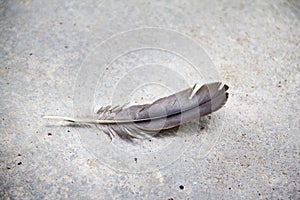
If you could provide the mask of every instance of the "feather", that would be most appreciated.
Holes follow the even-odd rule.
[[[150,104],[134,105],[124,108],[126,106],[111,106],[101,107],[96,113],[98,117],[95,119],[79,119],[67,117],[53,116],[44,116],[43,119],[56,119],[78,124],[94,124],[112,139],[117,135],[123,139],[127,139],[140,138],[152,136],[163,130],[169,129],[180,126],[180,125],[218,110],[225,104],[228,98],[228,93],[226,92],[229,87],[219,82],[215,82],[213,83],[205,84],[200,87],[197,83],[194,87],[186,89],[169,96],[157,100]]]

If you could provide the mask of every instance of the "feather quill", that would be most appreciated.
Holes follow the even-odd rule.
[[[186,89],[169,96],[157,100],[150,104],[135,105],[125,108],[122,106],[111,106],[101,107],[97,112],[97,119],[79,119],[67,117],[55,116],[44,116],[43,119],[52,119],[65,121],[78,124],[94,124],[110,137],[111,139],[117,135],[123,139],[127,139],[140,138],[152,136],[163,130],[173,128],[190,121],[218,110],[225,104],[228,98],[228,93],[226,92],[229,87],[219,82],[215,82],[213,83],[205,84],[200,87],[196,84],[191,88]]]

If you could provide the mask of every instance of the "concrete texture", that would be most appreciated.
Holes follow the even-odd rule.
[[[0,1],[0,86],[1,90],[0,163],[0,199],[209,199],[300,199],[299,150],[299,101],[299,97],[300,7],[299,1],[174,1],[170,2],[154,1],[35,1],[26,0],[22,1]],[[128,144],[117,139],[112,142],[97,129],[60,126],[56,123],[46,122],[41,119],[41,115],[50,114],[72,116],[80,114],[80,102],[77,87],[85,64],[93,64],[94,54],[104,57],[98,45],[115,34],[143,27],[158,27],[179,32],[196,41],[214,64],[220,80],[230,85],[230,99],[223,109],[202,120],[201,130],[191,131],[193,124],[189,124],[174,136],[133,144]],[[106,104],[118,81],[128,73],[126,66],[138,66],[156,61],[175,67],[170,71],[179,73],[179,77],[185,77],[185,87],[195,80],[185,74],[184,69],[191,69],[185,61],[170,53],[152,51],[134,52],[123,57],[110,65],[100,81],[95,83],[97,89],[90,106]],[[165,94],[166,90],[159,84],[133,92],[132,98],[150,100]],[[114,44],[111,53],[117,48],[132,44],[127,40]],[[159,65],[151,64],[146,70],[153,69]],[[182,87],[174,80],[174,89]],[[125,152],[124,156],[117,158],[118,152]],[[106,56],[111,51],[105,49]],[[121,97],[123,93],[115,93]]]

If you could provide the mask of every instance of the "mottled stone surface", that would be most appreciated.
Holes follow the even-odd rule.
[[[200,199],[300,199],[299,125],[300,39],[300,1],[174,1],[170,2],[152,1],[60,1],[13,0],[0,2],[0,86],[1,90],[0,161],[0,197],[5,199]],[[117,139],[112,142],[97,129],[66,127],[42,120],[41,116],[47,114],[70,116],[78,114],[75,104],[76,88],[83,63],[91,63],[89,55],[99,52],[99,57],[103,56],[97,46],[115,34],[143,27],[158,27],[179,32],[197,42],[215,65],[220,78],[230,86],[230,99],[223,109],[202,120],[203,129],[189,134],[190,123],[176,136],[144,141],[140,144],[128,144]],[[116,80],[120,80],[131,71],[125,67],[157,62],[174,67],[171,72],[178,72],[182,77],[189,64],[174,54],[150,50],[133,52],[120,58],[107,67],[102,79],[95,83],[97,90],[91,102],[91,106],[106,104],[116,85]],[[158,84],[151,88],[146,86],[131,94],[134,99],[149,101],[170,91]],[[127,153],[126,159],[112,157],[113,153],[109,148]],[[101,139],[99,151],[89,148],[98,143],[96,139]],[[129,41],[120,41],[113,48],[122,47]],[[185,75],[187,86],[194,80]],[[181,88],[178,82],[174,80],[174,88]],[[139,80],[129,77],[138,82],[145,77],[141,75]],[[178,50],[186,44],[178,44]],[[146,70],[153,69],[152,63]],[[117,93],[121,98],[123,93]]]

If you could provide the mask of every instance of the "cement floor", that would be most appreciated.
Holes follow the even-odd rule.
[[[300,36],[300,1],[174,1],[170,2],[154,1],[59,1],[14,0],[0,2],[0,86],[1,90],[0,161],[0,199],[300,199],[299,127]],[[119,103],[130,101],[148,101],[194,83],[198,76],[203,81],[218,79],[229,85],[229,99],[225,107],[201,121],[202,130],[190,130],[197,125],[192,123],[185,126],[173,136],[148,140],[135,144],[130,144],[116,139],[112,142],[97,129],[69,127],[40,119],[42,115],[51,114],[67,116],[83,115],[100,105],[106,105],[111,99]],[[179,33],[174,35],[163,34],[154,40],[152,34],[162,33],[156,30],[137,35],[121,36],[103,49],[102,41],[111,41],[111,35],[147,27],[157,27]],[[128,48],[142,37],[139,44],[148,39],[171,48],[175,52],[149,49],[122,54],[120,50]],[[192,59],[203,61],[203,65],[197,65],[200,75],[193,73],[193,67],[178,55],[177,51]],[[181,35],[196,42],[201,49],[192,51],[192,44],[180,41]],[[99,65],[100,61],[118,56],[117,52],[124,55],[108,65]],[[210,66],[214,63],[213,78],[204,66]],[[142,85],[158,77],[156,84]],[[164,81],[168,81],[168,87],[164,88]],[[131,70],[140,65],[137,72]],[[100,68],[85,68],[96,65]]]

